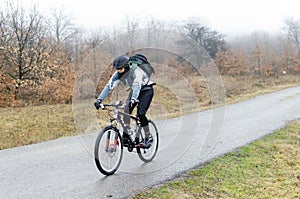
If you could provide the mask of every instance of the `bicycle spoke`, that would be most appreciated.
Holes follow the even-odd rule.
[[[121,144],[119,144],[120,142],[120,137],[119,137],[117,132],[112,129],[110,129],[102,132],[97,139],[96,143],[95,154],[95,159],[97,166],[100,171],[106,175],[110,175],[114,173],[118,168],[120,164],[122,158],[122,154],[123,150]]]
[[[158,141],[159,141],[157,129],[154,123],[153,122],[149,122],[149,129],[151,134],[153,138],[153,142],[150,148],[149,149],[145,149],[138,147],[137,149],[139,158],[143,161],[145,162],[149,162],[153,160],[153,159],[156,155],[158,148]]]

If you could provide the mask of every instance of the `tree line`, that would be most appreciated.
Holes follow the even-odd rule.
[[[121,51],[126,52],[127,49],[135,49],[136,42],[139,36],[139,29],[146,28],[148,32],[144,39],[150,44],[154,42],[162,43],[167,35],[159,30],[178,31],[194,41],[194,45],[198,45],[205,49],[209,56],[213,59],[222,75],[247,76],[255,75],[261,77],[271,76],[277,78],[284,73],[289,74],[300,74],[299,55],[300,46],[299,41],[300,21],[290,18],[284,20],[284,26],[282,32],[270,35],[266,33],[257,33],[227,41],[225,35],[202,24],[196,18],[190,19],[183,23],[169,23],[153,18],[149,18],[143,23],[137,19],[131,18],[125,18],[121,26],[106,31],[100,27],[93,30],[86,30],[77,26],[71,17],[65,14],[63,9],[54,9],[46,16],[39,12],[38,6],[34,5],[27,10],[18,3],[8,1],[5,7],[0,8],[0,107],[65,103],[71,103],[74,81],[81,66],[88,67],[92,71],[99,62],[109,56],[115,56]],[[183,40],[177,42],[188,54],[192,46]],[[88,66],[84,66],[87,58],[91,59]],[[88,77],[97,82],[97,77]],[[80,78],[85,78],[82,73]],[[109,72],[105,75],[109,76]]]

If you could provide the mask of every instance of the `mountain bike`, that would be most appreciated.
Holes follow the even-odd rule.
[[[95,162],[98,169],[101,173],[108,176],[114,174],[118,169],[121,163],[123,155],[123,148],[126,147],[129,152],[133,152],[135,149],[138,155],[138,156],[143,162],[147,163],[153,160],[157,153],[159,142],[158,131],[156,126],[154,122],[148,119],[150,133],[153,138],[153,142],[150,148],[146,148],[140,143],[143,143],[145,139],[145,132],[141,126],[139,118],[136,116],[125,113],[124,110],[125,105],[120,100],[115,103],[111,104],[101,104],[100,106],[102,110],[107,110],[110,116],[110,124],[102,129],[98,135],[95,142],[94,155]],[[130,138],[126,144],[123,144],[122,140],[122,136],[124,132],[125,125],[122,119],[122,116],[128,116],[135,122],[131,122],[131,129],[129,133],[129,138]]]

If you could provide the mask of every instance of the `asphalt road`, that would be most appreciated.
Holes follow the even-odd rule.
[[[106,177],[99,173],[94,163],[93,156],[91,151],[96,137],[96,133],[60,139],[32,145],[4,150],[0,150],[0,177],[1,181],[0,192],[0,198],[106,198],[129,198],[136,192],[171,179],[188,170],[204,163],[213,158],[233,150],[274,131],[283,127],[289,121],[300,118],[300,87],[295,87],[278,92],[257,97],[248,101],[235,104],[164,121],[156,121],[160,131],[160,146],[157,156],[152,163],[145,164],[140,161],[136,153],[129,153],[124,149],[124,157],[120,169],[115,175]]]

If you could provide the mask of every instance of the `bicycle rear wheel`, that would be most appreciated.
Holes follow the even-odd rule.
[[[118,169],[120,165],[122,159],[123,153],[123,146],[121,141],[121,137],[117,129],[111,126],[108,126],[103,129],[99,134],[95,142],[94,155],[95,162],[98,169],[102,174],[107,175],[111,175],[115,173]]]
[[[147,163],[152,161],[156,155],[158,149],[159,141],[158,131],[156,126],[155,123],[149,120],[149,129],[150,133],[153,137],[153,142],[150,148],[149,149],[145,149],[143,148],[137,147],[137,152],[139,157],[143,162]],[[142,135],[139,137],[143,137],[139,139],[141,139],[145,138],[144,132],[142,130]]]

